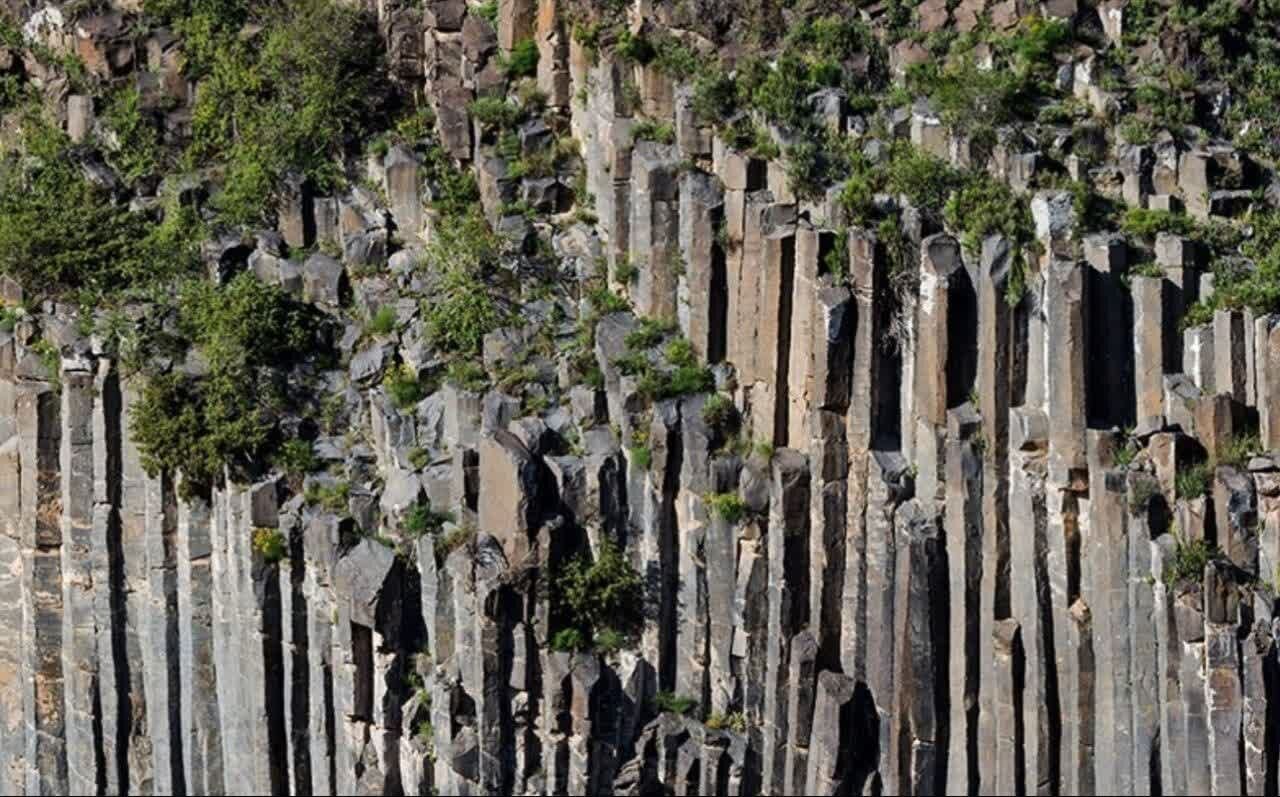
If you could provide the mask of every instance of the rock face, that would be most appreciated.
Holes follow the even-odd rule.
[[[476,170],[483,209],[523,266],[549,222],[527,214],[559,215],[551,246],[574,288],[571,302],[524,294],[529,315],[483,338],[479,387],[447,366],[422,333],[420,253],[442,232],[420,154],[401,142],[370,158],[360,188],[322,198],[291,176],[279,192],[278,229],[222,248],[219,279],[242,265],[336,323],[345,364],[298,382],[338,399],[326,427],[292,418],[319,462],[304,477],[271,460],[200,486],[148,468],[131,426],[142,386],[115,349],[81,331],[76,308],[50,303],[0,326],[0,794],[693,794],[710,795],[1275,794],[1280,767],[1280,326],[1275,315],[1221,307],[1207,321],[1186,311],[1212,289],[1194,239],[1162,229],[1151,242],[1154,260],[1131,270],[1124,237],[1088,231],[1058,177],[1092,177],[1075,153],[1046,181],[1036,170],[1054,156],[1002,132],[987,168],[1032,218],[1025,241],[1002,231],[972,241],[899,195],[870,199],[894,224],[859,223],[842,203],[793,188],[790,159],[712,129],[695,113],[694,91],[644,59],[586,50],[563,0],[501,0],[487,17],[464,0],[426,0],[413,11],[377,4],[401,77],[420,82],[442,152]],[[1224,143],[1183,151],[1163,141],[1116,145],[1092,171],[1111,199],[1146,211],[1183,204],[1194,219],[1227,219],[1266,193],[1261,167]],[[637,578],[634,633],[611,641],[566,637],[564,572],[616,555]],[[528,75],[559,124],[528,123],[499,144],[468,114],[473,99],[502,92],[505,64],[531,40],[540,58]],[[974,168],[978,146],[924,107],[898,110],[889,134],[957,167]],[[1025,4],[926,1],[915,11],[922,30],[1015,27]],[[889,156],[836,88],[807,98],[833,135],[850,137],[870,160]],[[1069,54],[1054,79],[1099,113],[1119,102],[1094,55]],[[76,29],[93,74],[128,70],[116,10]],[[629,36],[702,8],[682,33],[733,25],[715,3],[640,3]],[[581,182],[528,172],[562,134],[580,141]],[[1121,41],[1128,7],[1110,0],[1097,10],[1062,1],[1041,4],[1046,19],[1097,13],[1106,37]],[[66,97],[66,129],[78,143],[95,133],[91,98]],[[893,72],[930,56],[907,41],[891,50]],[[658,121],[672,123],[667,143],[635,137]],[[0,278],[3,308],[21,304],[21,289]],[[591,195],[594,209],[570,220],[563,210]],[[170,94],[189,91],[177,72],[160,76]],[[610,286],[630,299],[626,310],[599,298]],[[53,5],[37,21],[67,36]]]

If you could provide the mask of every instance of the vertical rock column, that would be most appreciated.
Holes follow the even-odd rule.
[[[1157,667],[1161,755],[1160,786],[1165,792],[1171,794],[1187,794],[1187,736],[1181,684],[1181,668],[1182,648],[1175,611],[1175,590],[1168,582],[1173,557],[1176,550],[1176,542],[1172,534],[1164,534],[1151,542],[1151,574],[1153,581],[1153,616],[1157,647]]]
[[[850,401],[847,417],[846,441],[848,446],[847,512],[844,577],[841,598],[841,670],[855,678],[865,678],[867,639],[866,573],[867,533],[868,473],[872,438],[873,405],[878,383],[879,336],[884,327],[876,322],[877,295],[883,290],[885,270],[882,258],[877,257],[877,244],[874,234],[854,228],[849,235],[849,271],[852,290],[852,314],[850,378],[850,395],[859,399]]]
[[[1025,654],[1025,687],[1022,704],[1026,788],[1028,792],[1052,788],[1057,772],[1058,739],[1055,734],[1058,715],[1051,594],[1048,569],[1048,523],[1046,503],[1046,448],[1049,424],[1044,414],[1034,409],[1019,408],[1012,411],[1010,447],[1010,592],[1012,617],[1019,623]]]
[[[948,412],[948,446],[946,456],[945,548],[948,573],[949,633],[948,670],[949,732],[946,759],[946,781],[937,785],[948,794],[969,794],[976,791],[980,777],[969,751],[977,751],[978,692],[982,661],[979,656],[983,541],[982,488],[984,445],[980,441],[980,421],[972,405],[966,404]]]
[[[945,499],[945,431],[950,385],[954,371],[959,370],[950,350],[954,322],[951,316],[953,309],[958,313],[959,307],[953,308],[952,282],[966,279],[959,244],[954,238],[940,234],[926,238],[921,244],[919,297],[916,306],[916,331],[914,376],[916,461],[919,466],[917,494],[927,506],[940,505]]]
[[[179,682],[180,666],[177,596],[176,541],[176,503],[171,480],[168,476],[147,478],[145,488],[145,536],[147,603],[143,624],[143,661],[148,713],[147,725],[152,744],[154,787],[158,793],[180,793],[184,791],[183,749],[181,731]]]
[[[866,649],[865,678],[878,714],[880,748],[882,752],[889,750],[898,728],[893,712],[897,680],[897,654],[896,609],[900,589],[898,583],[898,542],[895,530],[895,514],[906,495],[905,484],[909,478],[906,461],[899,452],[875,451],[870,458],[866,528]],[[899,793],[897,761],[881,756],[880,773],[885,794]]]
[[[978,694],[979,707],[977,736],[978,762],[977,770],[981,794],[993,794],[996,780],[998,742],[997,738],[995,690],[1000,676],[994,651],[994,622],[1009,617],[1008,428],[1012,373],[1014,367],[1011,309],[1005,299],[1012,254],[1008,241],[995,235],[984,241],[980,264],[977,291],[979,311],[977,384],[985,450],[982,460],[982,568],[977,623],[978,655],[982,670]]]
[[[1256,406],[1259,415],[1261,443],[1266,450],[1280,449],[1280,316],[1265,315],[1256,319],[1254,326],[1254,347]]]
[[[203,496],[191,496],[179,501],[177,509],[176,560],[178,586],[177,603],[179,622],[179,703],[181,715],[181,748],[187,793],[193,795],[211,795],[225,793],[217,695],[217,672],[213,656],[211,550],[211,510],[208,502]]]
[[[130,666],[126,648],[126,627],[125,586],[122,561],[120,512],[122,483],[121,462],[124,417],[119,377],[112,362],[101,358],[97,363],[93,389],[93,456],[94,460],[92,556],[98,685],[100,708],[102,758],[105,765],[102,782],[105,793],[122,793],[129,782],[127,763],[132,715],[129,694]]]
[[[1082,594],[1090,597],[1096,677],[1095,749],[1110,752],[1096,762],[1096,785],[1099,793],[1123,795],[1133,793],[1132,763],[1133,759],[1132,703],[1129,686],[1130,670],[1129,553],[1127,492],[1124,473],[1113,468],[1114,437],[1109,433],[1090,431],[1088,435],[1090,488],[1089,519],[1090,538],[1084,556]]]
[[[724,197],[717,179],[711,175],[691,170],[680,176],[679,197],[679,243],[685,269],[678,282],[678,316],[681,330],[690,342],[699,358],[705,361],[717,361],[724,357],[726,297],[724,252],[715,241],[717,226],[724,223]]]
[[[1237,633],[1238,599],[1235,595],[1230,573],[1212,562],[1205,570],[1204,591],[1205,678],[1204,683],[1207,717],[1209,773],[1209,795],[1237,795],[1243,793],[1244,784],[1241,769],[1241,732],[1243,715],[1239,644]]]
[[[97,640],[94,607],[94,590],[108,588],[107,584],[95,585],[92,553],[94,525],[94,375],[87,360],[68,361],[64,362],[62,377],[61,490],[62,577],[63,589],[62,669],[65,677],[67,765],[68,787],[71,793],[88,794],[96,792],[99,778],[94,722],[98,690]]]
[[[808,572],[810,478],[807,461],[798,452],[783,449],[773,458],[770,488],[770,515],[767,535],[768,555],[768,645],[761,769],[764,776],[762,790],[767,793],[784,793],[789,727],[791,679],[791,639],[807,619],[808,588],[805,577]]]
[[[792,207],[771,204],[760,216],[760,230],[763,258],[756,267],[758,286],[753,378],[745,383],[750,384],[753,431],[755,436],[781,446],[789,445],[791,335],[797,261],[797,227]],[[753,266],[753,261],[744,261],[744,272]]]
[[[64,711],[64,678],[62,658],[63,602],[60,455],[60,394],[47,383],[20,383],[17,398],[21,507],[19,518],[19,539],[22,553],[23,629],[23,715],[26,727],[26,793],[30,795],[61,794],[68,791]]]
[[[20,438],[18,433],[17,386],[13,376],[16,343],[12,336],[0,332],[0,632],[17,644],[0,645],[0,793],[19,794],[24,790],[26,745],[23,703],[23,685],[28,679],[25,671],[22,584],[23,563],[19,535],[22,496],[20,488]]]
[[[674,148],[645,141],[637,144],[632,157],[630,246],[629,250],[637,276],[630,290],[637,314],[648,317],[671,319],[676,317],[678,272],[683,269],[679,245],[681,225],[677,167],[678,155]]]
[[[940,780],[946,753],[947,695],[942,688],[944,663],[952,653],[948,643],[946,608],[946,556],[935,517],[926,510],[923,502],[914,501],[904,505],[894,520],[905,548],[899,558],[898,599],[895,622],[900,668],[894,696],[895,732],[889,743],[890,751],[898,747],[896,757],[891,753],[889,765],[901,773],[897,794],[928,795],[945,791],[945,782]]]
[[[1159,693],[1159,658],[1152,578],[1152,540],[1165,531],[1164,527],[1168,523],[1164,503],[1154,498],[1139,502],[1132,497],[1159,490],[1150,475],[1138,473],[1129,473],[1130,508],[1128,521],[1129,553],[1128,603],[1130,608],[1130,673],[1128,698],[1132,706],[1132,734],[1133,744],[1132,771],[1134,794],[1149,794],[1154,787],[1152,760],[1160,754]]]
[[[125,787],[126,772],[129,793],[144,793],[153,788],[153,755],[151,738],[147,728],[148,696],[146,689],[145,629],[148,615],[147,555],[146,550],[146,477],[141,464],[140,453],[130,436],[132,404],[137,400],[137,384],[131,383],[121,387],[122,409],[120,424],[120,484],[118,504],[119,523],[118,570],[119,597],[114,621],[120,628],[114,643],[118,665],[116,674],[121,724],[119,728],[122,763],[121,788]]]
[[[1175,333],[1165,325],[1165,304],[1174,300],[1166,289],[1163,277],[1133,276],[1131,283],[1134,306],[1134,348],[1135,386],[1137,401],[1136,417],[1139,422],[1163,415],[1164,397],[1164,377],[1166,361],[1166,336]]]

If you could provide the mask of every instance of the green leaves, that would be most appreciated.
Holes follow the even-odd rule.
[[[230,222],[248,224],[263,220],[269,213],[277,184],[286,173],[297,172],[324,190],[341,179],[333,160],[354,140],[371,131],[383,117],[390,89],[383,70],[382,48],[371,20],[364,13],[329,0],[288,0],[282,5],[268,7],[257,20],[264,28],[253,37],[242,37],[231,23],[248,15],[237,3],[197,2],[173,10],[192,52],[192,70],[202,77],[193,114],[193,138],[190,154],[194,159],[213,157],[225,163],[225,187],[215,203]]]

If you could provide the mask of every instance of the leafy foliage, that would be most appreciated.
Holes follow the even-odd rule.
[[[1172,587],[1180,584],[1200,581],[1209,562],[1219,556],[1218,550],[1202,538],[1190,539],[1178,532],[1176,527],[1173,531],[1176,547],[1164,576],[1165,584]]]
[[[453,519],[449,513],[436,512],[432,509],[429,502],[419,502],[408,511],[401,523],[401,529],[406,536],[415,540],[426,534],[438,534],[445,523]]]
[[[252,547],[263,559],[269,565],[283,560],[287,555],[287,540],[279,530],[268,528],[257,528],[253,531],[252,542]]]
[[[670,712],[680,715],[687,715],[698,706],[698,701],[692,697],[678,695],[673,692],[661,691],[656,694],[654,701],[656,710],[662,713]]]
[[[333,159],[373,130],[385,116],[390,96],[377,29],[370,15],[334,0],[285,0],[278,4],[252,4],[242,0],[147,0],[149,14],[170,23],[184,36],[189,71],[201,81],[192,116],[191,160],[211,158],[225,165],[225,186],[215,202],[230,222],[252,224],[268,217],[281,180],[287,173],[298,173],[323,190],[334,187],[342,178]],[[263,27],[254,36],[239,35],[249,21]]]
[[[308,311],[275,287],[262,284],[245,272],[221,289],[209,283],[191,282],[184,286],[179,297],[178,326],[187,338],[198,346],[208,372],[199,378],[176,373],[160,374],[148,379],[131,411],[133,435],[140,449],[143,466],[151,473],[183,471],[189,483],[207,484],[219,478],[224,468],[243,471],[255,462],[268,461],[273,447],[274,418],[286,407],[286,394],[271,370],[297,360],[315,348],[317,328]]]
[[[66,135],[37,115],[27,115],[22,124],[23,158],[12,154],[0,172],[0,273],[9,274],[33,291],[57,293],[81,289],[97,296],[126,287],[165,283],[194,269],[199,225],[191,211],[170,202],[159,221],[116,204],[107,191],[87,181],[81,172],[77,154]]]
[[[506,323],[510,316],[507,301],[490,282],[497,278],[501,243],[478,213],[470,213],[440,227],[427,249],[424,265],[440,278],[423,307],[427,333],[433,343],[448,353],[478,354],[485,335]]]
[[[713,493],[705,496],[706,503],[711,514],[734,525],[746,516],[747,506],[744,500],[735,493]]]
[[[585,637],[593,637],[608,629],[624,636],[630,636],[642,623],[643,583],[640,575],[625,558],[616,543],[606,538],[601,541],[594,562],[584,555],[572,558],[554,580],[559,608],[564,618],[566,627],[577,630]]]

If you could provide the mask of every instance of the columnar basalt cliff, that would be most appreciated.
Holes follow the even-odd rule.
[[[1280,194],[1275,41],[1276,4],[1085,2],[770,3],[549,0],[378,2],[356,7],[290,0],[288,10],[115,2],[4,8],[0,92],[6,142],[0,222],[0,794],[1276,794],[1280,777]],[[358,48],[330,53],[302,32],[331,25]]]

